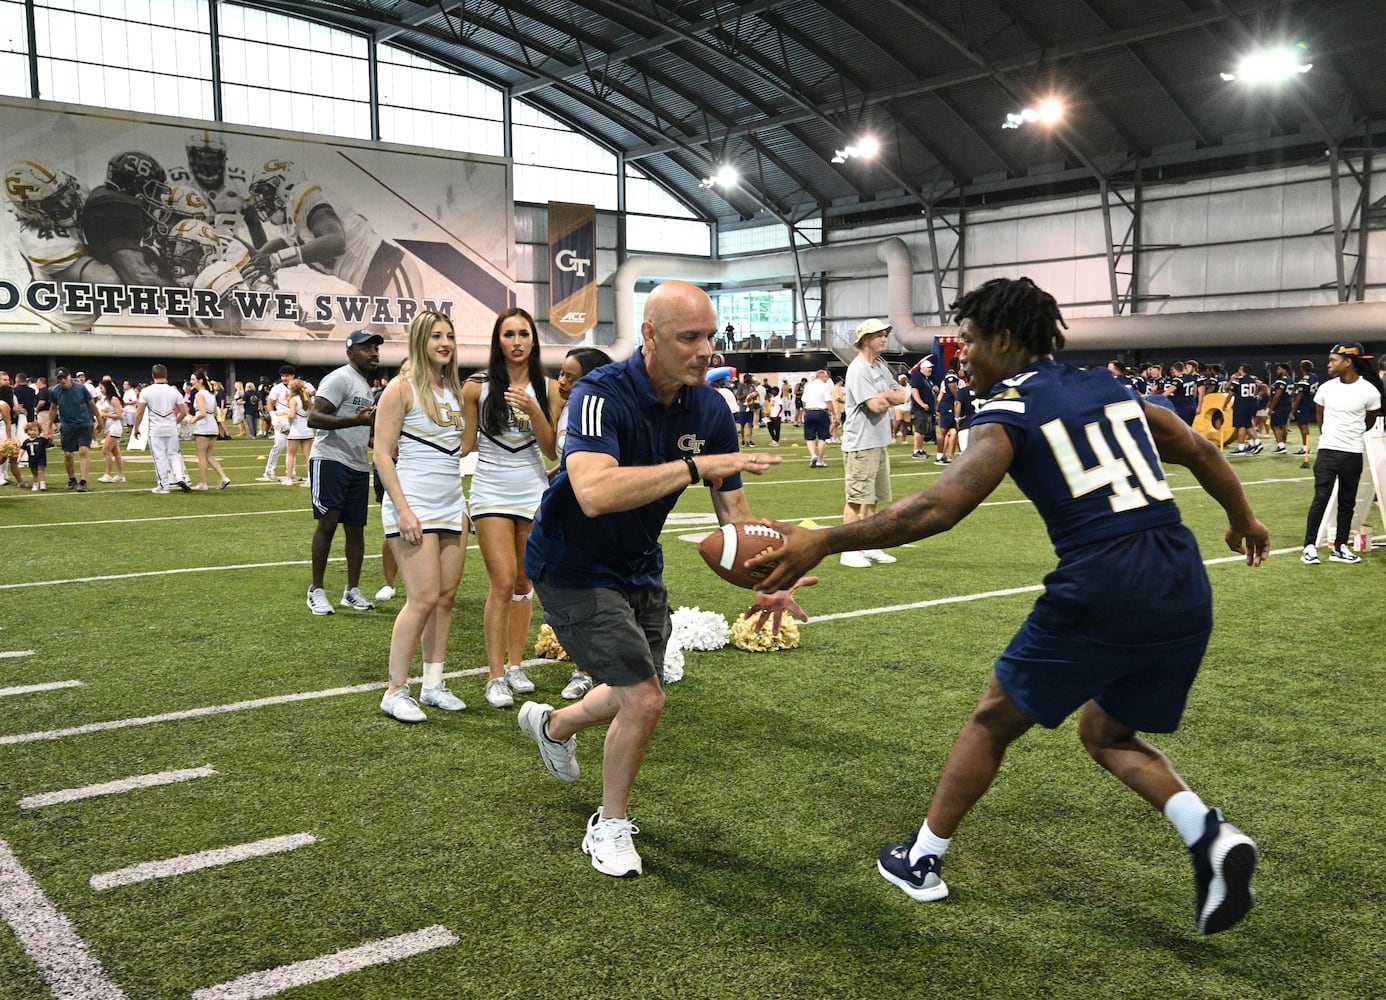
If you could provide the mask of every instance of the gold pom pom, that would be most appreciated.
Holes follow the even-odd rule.
[[[22,450],[18,441],[8,439],[0,443],[0,460],[7,461],[20,456]]]
[[[764,652],[797,648],[799,644],[799,630],[791,615],[785,613],[778,631],[773,632],[767,627],[759,630],[755,629],[755,622],[761,616],[759,612],[742,614],[733,624],[731,628],[732,643],[739,649],[754,652]]]
[[[552,628],[547,624],[541,624],[536,640],[535,651],[538,656],[560,661],[568,659],[568,655],[557,638]]]

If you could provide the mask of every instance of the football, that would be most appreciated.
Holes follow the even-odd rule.
[[[727,523],[703,539],[698,548],[702,557],[717,575],[735,586],[751,589],[769,573],[768,568],[750,572],[744,564],[747,559],[768,550],[778,549],[784,545],[784,536],[773,528],[754,522]]]

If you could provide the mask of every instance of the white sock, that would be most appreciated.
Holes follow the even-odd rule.
[[[422,686],[426,688],[437,688],[443,684],[444,663],[423,661],[423,677]]]
[[[931,831],[926,820],[922,825],[910,852],[909,861],[912,866],[922,858],[931,855],[942,857],[951,842],[951,838],[940,838]]]
[[[1170,797],[1163,809],[1164,816],[1175,828],[1187,846],[1192,846],[1205,832],[1207,814],[1209,809],[1197,794],[1186,790],[1177,793]]]

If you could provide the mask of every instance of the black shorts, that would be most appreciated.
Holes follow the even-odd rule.
[[[541,579],[534,581],[534,588],[543,606],[544,617],[577,668],[589,674],[598,682],[616,687],[637,685],[651,677],[662,678],[664,656],[671,630],[667,590],[662,586],[617,590],[602,588],[560,588],[549,586]]]
[[[366,525],[371,473],[357,470],[331,460],[310,459],[309,474],[314,517],[319,520],[333,510],[341,512],[340,523],[355,526]]]
[[[807,441],[820,440],[826,441],[831,437],[830,428],[831,417],[825,409],[814,409],[804,412],[803,424],[804,436]]]
[[[93,425],[64,425],[61,429],[61,448],[64,453],[77,453],[82,447],[90,448],[93,438]]]

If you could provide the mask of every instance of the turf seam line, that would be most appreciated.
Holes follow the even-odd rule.
[[[112,871],[92,876],[88,882],[92,889],[102,891],[152,880],[179,876],[255,858],[288,852],[319,842],[312,834],[307,832],[275,837],[213,849],[156,861],[142,862]]]
[[[210,764],[198,768],[184,769],[140,775],[107,782],[31,795],[19,800],[18,805],[19,809],[33,809],[102,796],[120,794],[138,789],[162,786],[189,781],[197,778],[213,776],[219,773]]]
[[[28,955],[55,996],[73,1000],[124,1000],[125,994],[108,976],[98,960],[90,954],[69,920],[52,904],[32,877],[22,866],[7,843],[0,839],[0,914],[12,929],[19,944]]]
[[[309,984],[327,981],[351,972],[396,961],[429,951],[457,944],[460,938],[445,926],[438,924],[420,930],[383,939],[315,958],[248,974],[218,985],[197,990],[191,994],[191,1000],[256,1000]]]

